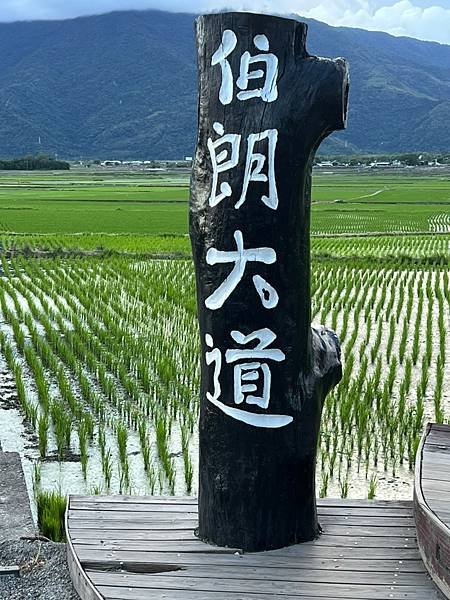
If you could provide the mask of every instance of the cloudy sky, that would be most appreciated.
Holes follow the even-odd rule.
[[[197,13],[226,8],[283,13],[296,13],[335,25],[358,27],[366,29],[384,31],[396,35],[403,35],[450,44],[450,0],[0,0],[0,21],[68,18],[117,10],[153,8]]]

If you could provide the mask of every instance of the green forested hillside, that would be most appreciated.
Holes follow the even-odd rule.
[[[0,158],[42,152],[66,158],[180,158],[192,154],[195,141],[196,113],[196,71],[192,15],[150,11],[139,12],[129,11],[63,21],[0,24]],[[346,56],[351,67],[351,99],[348,131],[335,135],[324,143],[320,152],[361,152],[446,151],[450,150],[450,46],[436,44],[348,28],[334,28],[318,22],[310,22],[309,49],[311,53],[327,56]]]

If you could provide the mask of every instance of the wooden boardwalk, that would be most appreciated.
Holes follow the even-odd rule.
[[[418,550],[412,502],[320,501],[319,514],[324,533],[317,541],[269,552],[242,554],[239,550],[209,546],[195,538],[194,531],[197,521],[197,502],[191,498],[124,497],[73,497],[69,499],[67,515],[68,557],[73,582],[82,600],[261,600],[328,599],[369,600],[431,600],[444,598],[427,574]]]
[[[5,540],[10,540],[18,538],[23,535],[32,535],[35,530],[32,517],[29,498],[23,472],[21,459],[19,453],[5,452],[0,452],[0,543]]]
[[[423,560],[436,583],[450,599],[450,426],[429,424],[425,432],[417,455],[414,500],[414,506],[417,529],[418,543]]]

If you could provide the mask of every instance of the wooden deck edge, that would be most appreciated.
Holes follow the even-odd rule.
[[[67,561],[70,575],[74,589],[82,600],[104,600],[104,597],[98,592],[93,584],[86,574],[81,565],[73,546],[69,530],[68,519],[71,497],[69,495],[67,502],[65,517],[65,531],[67,543]]]
[[[432,422],[428,423],[423,434],[418,448],[415,467],[414,490],[414,516],[416,524],[418,546],[421,557],[427,570],[435,583],[446,597],[450,600],[450,530],[436,515],[427,504],[422,489],[422,461],[425,442],[433,426]]]

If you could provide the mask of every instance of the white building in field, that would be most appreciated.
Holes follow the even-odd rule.
[[[371,163],[370,162],[370,167],[373,168],[388,168],[392,166],[391,162],[387,161],[375,161]]]

